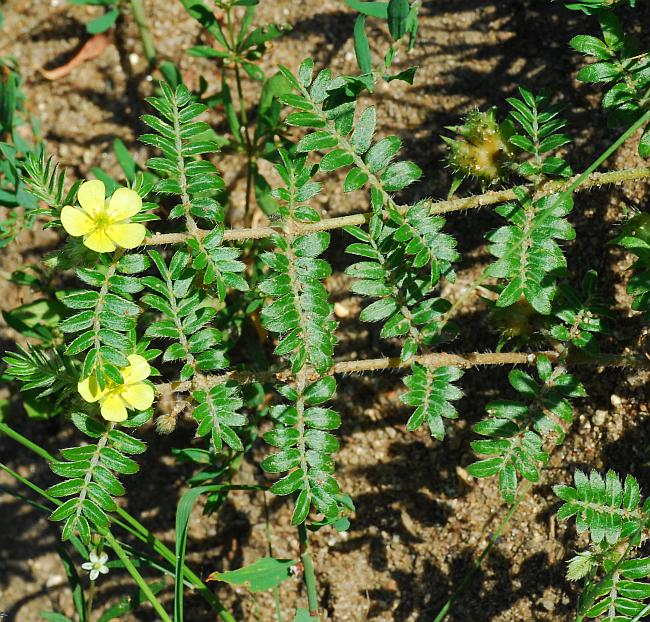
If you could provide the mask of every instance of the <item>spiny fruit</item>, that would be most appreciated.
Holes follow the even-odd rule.
[[[515,131],[509,120],[499,123],[496,116],[496,110],[493,108],[484,112],[477,110],[470,112],[462,125],[446,127],[459,135],[457,138],[442,137],[449,147],[447,158],[449,166],[454,170],[455,187],[457,187],[462,179],[473,177],[477,179],[483,187],[506,180],[514,169],[515,147],[508,141]]]

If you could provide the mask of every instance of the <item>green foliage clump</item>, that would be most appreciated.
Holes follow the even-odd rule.
[[[500,533],[534,485],[543,481],[552,452],[564,442],[574,420],[574,399],[586,397],[589,375],[575,375],[573,366],[648,366],[640,353],[601,352],[621,304],[602,294],[601,277],[586,265],[570,265],[575,235],[577,191],[648,177],[647,168],[598,173],[597,170],[628,139],[639,133],[639,155],[649,156],[648,56],[614,13],[616,0],[570,2],[568,8],[596,16],[603,39],[583,34],[572,39],[573,48],[596,59],[579,71],[582,82],[601,84],[607,89],[602,100],[612,126],[625,125],[627,129],[589,167],[574,176],[577,146],[552,93],[519,87],[502,122],[496,108],[472,112],[445,139],[452,173],[448,200],[426,198],[417,184],[424,175],[422,168],[402,155],[402,138],[381,131],[382,99],[375,94],[397,80],[413,84],[416,67],[394,69],[401,48],[413,49],[418,29],[420,0],[346,1],[357,14],[352,36],[360,74],[339,75],[307,58],[296,69],[281,65],[268,78],[261,62],[272,43],[290,29],[280,24],[255,25],[257,0],[181,0],[214,45],[196,45],[186,52],[211,64],[220,77],[217,88],[201,75],[194,89],[184,83],[178,66],[158,61],[140,0],[129,2],[151,66],[162,76],[140,120],[151,130],[139,137],[150,153],[144,166],[116,139],[114,149],[124,180],[91,169],[110,195],[85,206],[84,194],[99,183],[70,182],[39,140],[37,126],[28,118],[17,65],[0,60],[0,207],[9,211],[0,226],[0,246],[9,244],[38,220],[70,236],[38,265],[10,275],[14,282],[32,286],[42,298],[3,315],[28,344],[5,356],[2,377],[20,392],[30,417],[60,417],[84,436],[56,457],[0,421],[0,431],[47,460],[58,480],[45,491],[6,465],[0,466],[44,500],[34,504],[59,525],[62,537],[81,554],[94,582],[108,565],[125,569],[139,588],[138,596],[108,609],[101,620],[128,613],[146,600],[154,607],[157,619],[172,621],[158,595],[170,585],[164,582],[148,584],[140,569],[156,571],[173,578],[174,621],[184,620],[184,589],[189,586],[226,622],[233,616],[185,561],[191,512],[199,498],[205,498],[204,515],[219,512],[233,491],[290,497],[300,547],[296,559],[263,558],[243,568],[211,573],[208,578],[253,590],[276,590],[276,617],[281,618],[278,585],[302,568],[308,608],[298,607],[293,622],[319,621],[319,599],[308,533],[332,527],[340,532],[349,529],[355,502],[346,495],[336,474],[346,404],[337,375],[394,371],[404,373],[399,395],[406,431],[442,444],[470,398],[462,388],[466,368],[486,365],[514,365],[506,377],[517,394],[515,399],[492,388],[486,417],[473,425],[476,459],[467,469],[475,479],[493,477],[509,510]],[[623,483],[612,471],[605,476],[575,472],[575,487],[557,486],[560,519],[574,518],[579,533],[588,532],[591,544],[568,564],[570,579],[585,581],[577,619],[638,620],[649,611],[648,560],[638,556],[646,538],[648,503],[641,504],[638,482],[629,475]],[[118,502],[127,492],[120,478],[140,471],[141,437],[155,414],[155,428],[162,433],[191,428],[195,438],[171,452],[189,489],[182,495],[176,514],[176,550],[171,551]],[[649,216],[629,211],[611,243],[635,256],[625,280],[634,319],[649,314]],[[469,286],[457,275],[463,259],[458,238],[447,227],[448,214],[490,207],[503,224],[485,233],[484,267]],[[353,359],[344,361],[339,350],[339,313],[331,296],[339,278],[361,300],[358,321],[369,325],[368,347],[381,354],[371,359],[361,348]],[[463,304],[478,291],[490,305],[484,341],[494,339],[493,352],[463,352],[470,329]],[[100,254],[85,243],[86,224],[110,238],[111,227],[134,226],[143,236]],[[115,0],[73,0],[107,9],[87,26],[91,33],[102,33],[129,13]],[[62,552],[80,622],[92,619],[92,597],[85,595],[73,561]],[[218,167],[228,158],[240,163],[244,189],[241,210]],[[323,209],[332,182],[356,208],[335,217]],[[453,197],[467,176],[492,190],[473,196]],[[370,25],[384,29],[388,48],[375,62]],[[121,422],[103,407],[111,398],[125,414]],[[17,128],[31,121],[34,140],[27,142]],[[266,505],[270,549],[272,505]],[[130,545],[115,537],[118,530],[127,531]],[[437,618],[440,622],[458,595],[454,595]],[[120,560],[107,563],[104,549]],[[247,460],[260,469],[240,469]]]
[[[650,500],[642,501],[640,488],[637,480],[628,474],[623,483],[618,475],[610,470],[604,477],[594,470],[588,475],[577,469],[574,475],[575,486],[559,485],[554,487],[555,493],[564,503],[557,512],[557,518],[564,521],[574,517],[577,533],[589,533],[590,549],[581,552],[569,561],[567,577],[573,581],[584,580],[584,588],[578,604],[578,619],[595,618],[612,622],[637,621],[650,611],[650,606],[646,602],[650,597],[650,558],[638,556],[647,534],[650,506]]]

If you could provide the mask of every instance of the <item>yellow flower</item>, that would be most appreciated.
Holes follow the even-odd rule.
[[[101,180],[93,180],[82,183],[78,192],[78,199],[81,209],[70,206],[63,207],[60,217],[64,229],[73,237],[83,236],[83,243],[92,250],[98,252],[113,252],[117,246],[129,249],[136,247],[143,242],[146,232],[145,226],[138,223],[132,223],[128,220],[142,209],[142,198],[134,191],[127,188],[118,188],[107,202],[105,198],[105,186]]]
[[[142,411],[150,407],[154,399],[154,388],[142,381],[149,376],[151,369],[146,359],[139,355],[128,355],[129,366],[119,369],[125,383],[117,384],[110,382],[103,390],[99,388],[95,375],[78,382],[78,391],[84,400],[88,402],[100,402],[100,409],[102,417],[109,421],[117,422],[124,421],[127,417],[127,408]]]

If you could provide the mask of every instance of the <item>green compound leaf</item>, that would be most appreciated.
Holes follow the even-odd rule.
[[[618,18],[611,9],[610,5],[593,0],[594,9],[582,7],[587,12],[597,12],[602,32],[602,39],[585,35],[579,35],[573,38],[570,43],[578,51],[597,60],[585,66],[578,73],[578,79],[588,83],[599,83],[607,86],[602,101],[603,108],[609,113],[608,122],[611,127],[628,125],[638,119],[647,109],[647,90],[650,83],[650,60],[647,53],[643,53],[636,37],[626,34]],[[640,143],[639,151],[642,155],[645,149]]]
[[[90,542],[92,533],[105,534],[109,526],[108,513],[115,511],[117,507],[113,497],[123,495],[125,491],[114,473],[123,474],[133,474],[139,470],[139,465],[124,454],[139,454],[146,450],[145,443],[120,430],[114,429],[114,424],[100,421],[84,413],[74,413],[71,420],[81,432],[89,434],[97,442],[60,451],[65,461],[53,462],[49,465],[54,473],[67,479],[49,488],[49,493],[56,497],[71,497],[51,513],[50,519],[54,521],[65,521],[62,530],[62,540],[68,540],[77,534],[87,546]]]
[[[452,236],[441,231],[446,222],[443,218],[430,216],[425,202],[420,202],[408,209],[398,230],[393,234],[396,241],[405,245],[404,250],[406,254],[413,257],[413,267],[417,269],[430,265],[431,282],[436,283],[443,276],[450,282],[455,282],[455,274],[451,265],[461,257],[456,250],[456,241]]]
[[[487,238],[490,243],[490,252],[499,260],[487,268],[487,275],[506,279],[507,283],[497,302],[497,307],[507,307],[517,303],[523,296],[540,314],[549,315],[553,309],[551,304],[557,289],[556,280],[566,267],[566,260],[561,248],[555,240],[571,240],[576,236],[573,228],[564,217],[573,209],[573,201],[570,196],[554,195],[533,202],[528,194],[520,194],[520,202],[500,206],[496,211],[512,223],[488,234]]]
[[[193,416],[199,423],[197,430],[197,436],[205,436],[210,434],[216,450],[221,450],[224,443],[236,451],[244,451],[244,446],[233,428],[239,428],[246,424],[247,418],[238,412],[243,406],[237,387],[231,384],[220,384],[206,391],[194,391],[193,396],[198,405],[193,411]]]
[[[532,156],[518,166],[519,173],[525,177],[533,180],[548,176],[568,177],[572,175],[571,167],[561,158],[556,155],[546,155],[571,142],[569,136],[560,132],[566,125],[566,121],[559,118],[560,106],[550,104],[550,94],[545,91],[539,94],[535,94],[525,88],[519,87],[521,98],[510,98],[506,101],[512,106],[509,122],[510,127],[518,126],[524,133],[514,133],[510,130],[509,142],[518,147]]]
[[[559,286],[559,295],[554,302],[553,314],[560,322],[552,325],[549,331],[552,336],[561,341],[568,341],[575,347],[593,352],[599,350],[595,335],[606,332],[604,319],[613,319],[607,304],[598,294],[596,290],[599,275],[594,271],[590,271],[584,276],[580,293],[565,283]]]
[[[305,522],[312,504],[329,520],[337,519],[341,511],[340,487],[333,476],[335,466],[331,455],[339,449],[338,439],[328,431],[337,429],[341,421],[339,415],[333,411],[317,406],[332,398],[337,385],[333,377],[325,376],[314,383],[308,384],[300,391],[284,386],[279,388],[284,395],[295,403],[291,405],[282,404],[272,408],[272,417],[276,423],[275,429],[264,436],[265,441],[281,450],[264,459],[261,464],[263,470],[270,473],[290,472],[271,486],[271,492],[280,495],[297,494],[292,521],[293,525]]]
[[[310,364],[320,373],[327,371],[331,366],[335,340],[334,331],[336,324],[332,316],[332,306],[328,299],[328,294],[322,281],[332,273],[329,264],[318,257],[329,247],[330,237],[325,231],[283,239],[278,236],[275,241],[278,245],[277,251],[262,254],[261,259],[269,268],[267,278],[260,283],[259,290],[270,298],[270,303],[265,305],[261,313],[263,327],[281,336],[275,348],[276,354],[288,357],[296,373],[306,364]],[[305,158],[290,159],[285,152],[283,163],[277,166],[280,176],[288,185],[275,191],[273,196],[281,202],[280,214],[286,218],[299,220],[303,215],[308,215],[310,223],[319,220],[318,213],[309,209],[303,203],[309,200],[320,190],[320,186],[311,181],[311,176],[315,170],[307,167]]]
[[[176,195],[181,202],[171,210],[170,218],[184,218],[187,230],[192,233],[187,242],[192,259],[192,267],[202,274],[203,283],[223,301],[229,288],[241,291],[248,291],[248,285],[240,273],[245,270],[245,264],[238,260],[240,253],[239,249],[222,246],[224,211],[220,201],[225,184],[214,165],[206,158],[199,157],[219,150],[223,142],[206,123],[196,120],[207,108],[204,104],[197,102],[185,85],[181,84],[174,89],[165,83],[160,83],[161,96],[146,99],[160,115],[144,115],[141,119],[158,134],[144,134],[140,140],[161,150],[164,156],[151,158],[147,163],[148,167],[157,172],[163,178],[155,186],[155,191],[162,194]],[[197,221],[207,221],[212,233],[203,238],[198,230]]]
[[[449,302],[432,295],[442,271],[450,280],[454,279],[449,261],[456,258],[452,238],[438,232],[444,222],[440,219],[429,217],[423,206],[419,205],[410,209],[405,217],[395,215],[401,224],[396,230],[392,224],[378,227],[376,240],[359,228],[350,227],[347,231],[362,242],[352,244],[346,249],[348,253],[362,256],[365,260],[348,266],[345,273],[355,279],[350,290],[361,295],[379,299],[362,311],[361,319],[368,321],[384,321],[381,336],[387,338],[408,336],[402,350],[402,360],[407,361],[421,346],[435,343],[441,336],[441,327],[438,322],[449,307]],[[419,272],[427,263],[431,263],[431,278],[423,278]]]
[[[589,530],[592,542],[598,544],[604,541],[608,544],[615,545],[623,533],[628,535],[640,529],[643,517],[639,509],[640,497],[639,484],[634,477],[628,475],[623,485],[615,473],[609,470],[604,479],[597,471],[592,471],[589,476],[577,469],[574,475],[575,487],[561,485],[554,487],[554,491],[565,503],[558,511],[558,518],[562,520],[575,517],[578,534]]]
[[[639,548],[644,542],[643,533],[647,524],[650,505],[647,500],[642,502],[639,484],[634,477],[627,475],[623,483],[617,474],[610,470],[604,477],[594,470],[588,475],[577,469],[574,474],[574,486],[558,485],[554,487],[554,492],[564,503],[556,513],[559,520],[575,519],[577,533],[589,532],[592,544],[588,550],[580,552],[568,563],[567,579],[574,581],[586,579],[585,588],[579,602],[579,613],[590,618],[608,614],[604,619],[620,622],[635,622],[641,619],[648,606],[644,601],[650,598],[650,558],[637,557]]]
[[[433,437],[440,441],[444,440],[445,432],[443,418],[450,419],[455,419],[459,416],[451,402],[460,399],[463,395],[461,390],[451,383],[461,378],[463,373],[459,368],[450,367],[429,368],[416,363],[412,366],[412,374],[404,379],[404,383],[409,390],[400,397],[401,401],[407,405],[416,408],[407,423],[407,430],[413,431],[419,428],[426,422]]]
[[[538,482],[540,469],[549,460],[545,445],[562,443],[565,435],[565,428],[573,421],[573,409],[567,398],[584,397],[585,391],[581,384],[561,367],[553,369],[547,357],[539,356],[537,362],[537,370],[541,384],[521,370],[512,370],[509,375],[510,384],[527,398],[527,402],[500,400],[489,403],[486,407],[489,417],[474,425],[474,431],[487,439],[472,442],[472,447],[477,454],[489,457],[469,465],[468,472],[478,478],[498,475],[500,491],[504,499],[511,503],[515,500],[519,475],[532,482]]]

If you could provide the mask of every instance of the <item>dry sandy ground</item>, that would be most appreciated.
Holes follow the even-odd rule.
[[[475,482],[462,470],[472,459],[470,425],[482,416],[484,404],[506,388],[504,368],[467,372],[462,383],[467,396],[458,404],[461,418],[443,444],[405,430],[406,412],[398,405],[399,378],[348,378],[341,382],[337,407],[344,418],[338,462],[341,483],[354,499],[358,510],[347,535],[322,530],[313,540],[323,609],[333,621],[429,622],[462,577],[504,512],[494,481]],[[544,1],[424,2],[420,42],[408,61],[421,66],[414,86],[397,83],[375,95],[382,131],[401,134],[408,156],[423,166],[425,178],[407,197],[444,196],[450,179],[441,161],[441,132],[472,107],[500,106],[519,84],[552,88],[564,102],[578,147],[567,156],[578,171],[615,136],[605,125],[595,90],[575,85],[574,76],[580,61],[566,45],[572,35],[592,31],[592,22]],[[557,525],[552,515],[558,506],[550,485],[567,480],[575,468],[593,466],[635,473],[647,491],[647,393],[641,375],[627,371],[580,371],[591,397],[578,403],[576,423],[562,448],[555,452],[542,480],[519,510],[513,527],[502,539],[448,619],[500,622],[568,620],[576,602],[576,590],[564,580],[565,562],[578,545],[573,530]],[[76,176],[85,176],[92,165],[115,171],[111,143],[120,136],[143,162],[147,154],[135,139],[142,129],[138,120],[151,85],[134,25],[127,20],[105,53],[64,79],[48,83],[39,71],[67,59],[85,37],[83,24],[97,9],[72,7],[61,0],[7,0],[0,55],[13,54],[20,62],[30,109],[40,118],[50,151]],[[0,515],[0,606],[14,622],[35,622],[39,611],[57,609],[71,615],[70,595],[55,548],[58,535],[37,512],[4,495]],[[352,15],[341,1],[325,0],[296,2],[261,0],[260,21],[290,22],[294,32],[276,44],[267,62],[293,65],[308,54],[338,70],[353,70]],[[267,553],[263,498],[235,493],[220,513],[205,520],[198,512],[191,521],[190,561],[203,576],[217,568],[236,568]],[[598,269],[604,290],[623,304],[623,272],[631,259],[606,246],[625,206],[644,206],[648,188],[634,185],[582,195],[572,216],[579,240],[567,248],[571,266]],[[143,459],[142,473],[128,481],[127,507],[172,547],[175,505],[187,472],[171,459],[171,448],[191,445],[193,432],[189,425],[166,439],[147,429],[142,436],[153,446]],[[174,0],[145,1],[161,57],[179,62],[188,79],[214,70],[183,55],[183,50],[200,41],[199,28]],[[482,235],[499,222],[488,210],[449,218],[449,229],[460,238],[460,286],[470,282],[486,259]],[[340,356],[390,354],[374,332],[354,321],[360,303],[345,293],[346,280],[338,275],[330,282],[334,297],[350,314],[341,318]],[[461,310],[462,341],[452,345],[455,351],[495,348],[496,335],[485,330],[485,308],[474,301]],[[8,271],[34,260],[58,242],[55,234],[39,232],[27,234],[0,256],[0,270]],[[274,498],[270,504],[275,556],[294,557],[298,546],[287,503]],[[17,418],[16,427],[51,451],[74,442],[69,425],[62,421],[32,422]],[[1,459],[42,485],[53,483],[50,473],[21,449],[0,440]],[[639,318],[620,317],[603,346],[607,352],[634,346],[640,330]],[[324,211],[341,214],[357,209],[367,201],[362,193],[344,197],[337,182],[328,183]],[[97,602],[100,609],[132,589],[124,577],[114,573],[99,584]],[[256,620],[254,602],[244,591],[219,590],[240,620]],[[31,298],[30,291],[0,282],[0,306],[5,310]],[[304,596],[298,578],[282,585],[283,608],[288,613]],[[625,147],[607,164],[610,168],[639,165],[633,147]],[[224,177],[234,184],[234,201],[241,197],[238,161],[224,163]],[[189,595],[189,621],[212,620],[199,599]],[[273,620],[270,596],[257,596],[261,620]],[[331,260],[340,270],[345,264],[339,252],[346,240],[336,233]],[[237,478],[244,482],[263,477],[253,464],[246,464]],[[648,7],[630,16],[633,24],[650,23]],[[152,613],[143,607],[132,620],[154,620]],[[7,348],[14,336],[0,325],[2,343]],[[385,48],[382,32],[377,31],[377,51]]]

